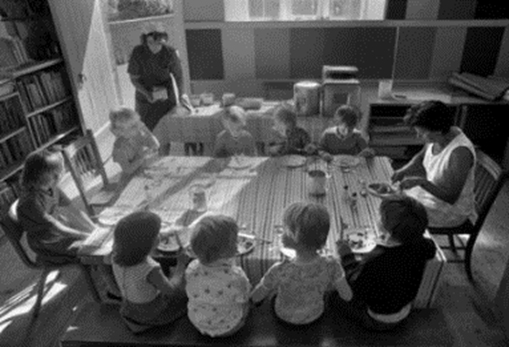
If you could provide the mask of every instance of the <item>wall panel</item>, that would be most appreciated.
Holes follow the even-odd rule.
[[[353,65],[359,67],[359,78],[371,79],[390,78],[393,60],[393,49],[395,41],[396,29],[384,27],[372,27],[368,28],[353,28],[291,29],[290,40],[290,65],[292,78],[321,78],[322,65]]]
[[[429,78],[434,42],[435,40],[436,28],[428,27],[406,27],[400,29],[398,48],[396,59],[396,65],[394,75],[396,79],[415,79],[420,80]]]
[[[221,33],[221,29],[204,29],[202,30],[186,30],[186,35],[188,56],[191,80],[216,80],[224,78],[223,57],[223,51]]]
[[[437,28],[434,45],[432,49],[432,58],[430,70],[430,79],[439,80],[445,80],[450,76],[452,72],[458,72],[460,69],[462,59],[464,42],[465,42],[467,28],[461,27],[443,27],[441,28]]]
[[[282,28],[284,29],[254,29],[254,48],[255,56],[256,78],[263,79],[286,79],[290,78],[290,29]]]
[[[240,79],[251,79],[255,78],[255,54],[254,33],[252,28],[224,28],[222,31],[222,41],[225,79],[237,80]]]
[[[461,71],[476,74],[483,76],[491,75],[495,70],[505,27],[470,27],[467,31],[461,66]]]

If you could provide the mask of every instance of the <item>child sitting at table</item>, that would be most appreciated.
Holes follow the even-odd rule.
[[[252,135],[247,130],[243,129],[246,124],[246,117],[245,112],[240,106],[230,106],[221,113],[221,120],[225,129],[217,135],[214,152],[214,156],[223,158],[238,155],[256,156],[256,149],[255,142]]]
[[[295,258],[274,264],[263,277],[252,293],[250,298],[256,303],[262,301],[267,295],[275,290],[277,292],[274,302],[274,309],[276,316],[284,322],[299,325],[308,324],[320,318],[325,308],[325,292],[334,288],[344,300],[351,300],[352,294],[339,259],[321,256],[318,252],[325,244],[328,236],[330,225],[330,216],[323,204],[299,202],[291,205],[285,210],[283,218],[284,226],[284,232],[282,236],[282,242],[285,247],[294,249],[296,254]]]
[[[297,126],[297,116],[292,106],[286,103],[282,103],[276,107],[273,114],[274,120],[274,124],[273,129],[276,133],[277,139],[270,143],[269,148],[269,155],[276,156],[292,154],[299,154],[303,155],[310,154],[309,151],[313,146],[310,146],[311,140],[309,135],[306,130]]]
[[[366,140],[357,128],[361,115],[357,107],[350,105],[341,105],[336,111],[334,115],[334,122],[336,126],[328,128],[323,132],[319,141],[319,152],[322,157],[327,160],[331,160],[333,155],[345,154],[347,155],[374,156],[374,151],[368,145]]]
[[[379,228],[383,235],[377,243],[376,247],[360,261],[356,260],[347,242],[338,240],[338,251],[342,259],[349,283],[353,291],[353,300],[346,304],[339,301],[340,309],[348,314],[358,321],[366,328],[376,330],[388,330],[399,324],[407,318],[410,312],[412,303],[416,296],[423,276],[427,261],[433,258],[436,252],[435,243],[424,235],[428,222],[426,211],[423,205],[416,200],[407,196],[402,195],[387,199],[383,199],[379,209],[381,218]]]
[[[24,164],[20,180],[21,192],[15,212],[20,223],[27,236],[28,245],[34,252],[47,258],[55,257],[55,262],[74,263],[79,262],[77,254],[83,242],[97,227],[87,214],[75,206],[69,198],[59,187],[64,165],[61,153],[51,148],[28,154]],[[107,294],[110,299],[117,299],[119,293],[113,278],[111,267],[107,265],[101,265],[97,268],[106,286]]]
[[[44,151],[30,153],[26,158],[20,180],[21,192],[17,207],[17,214],[20,222],[27,235],[28,244],[35,252],[44,255],[67,256],[74,258],[79,247],[79,241],[85,240],[96,227],[86,213],[75,207],[66,194],[58,187],[63,169],[63,159],[60,153],[46,148]]]
[[[247,277],[241,267],[235,265],[235,257],[237,253],[237,242],[238,226],[232,218],[222,215],[210,215],[202,218],[194,227],[190,242],[192,252],[196,255],[197,259],[190,263],[186,271],[186,291],[189,299],[188,308],[188,316],[193,325],[203,334],[215,337],[232,335],[244,325],[249,309],[249,294],[251,286]]]
[[[112,157],[114,162],[118,163],[121,167],[123,174],[129,176],[145,164],[148,158],[156,154],[159,147],[159,143],[155,136],[150,131],[141,120],[139,114],[132,109],[127,107],[120,107],[110,111],[111,131],[116,137],[113,147]]]
[[[161,225],[161,219],[157,214],[146,211],[136,211],[122,218],[115,227],[112,257],[113,271],[122,296],[122,301],[120,309],[120,313],[127,326],[135,333],[143,331],[151,327],[168,324],[185,315],[186,311],[187,299],[185,292],[184,273],[189,258],[183,251],[178,255],[176,268],[171,278],[166,278],[159,264],[150,256],[159,243],[159,236]]]

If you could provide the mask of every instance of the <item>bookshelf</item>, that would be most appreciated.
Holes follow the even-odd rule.
[[[0,210],[2,214],[19,195],[19,175],[26,157],[31,151],[44,149],[56,144],[64,144],[82,133],[77,102],[73,94],[65,61],[62,55],[48,5],[47,0],[22,0],[17,2],[0,0],[0,43],[2,51],[0,55]]]

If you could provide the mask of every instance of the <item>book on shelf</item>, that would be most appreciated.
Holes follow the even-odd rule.
[[[15,91],[14,84],[11,80],[6,78],[7,79],[0,79],[0,97],[11,94],[12,93]]]
[[[29,99],[27,91],[24,84],[20,81],[18,81],[16,82],[17,88],[21,96],[23,102],[28,112],[30,112],[34,110],[34,106],[32,104],[31,100]]]
[[[0,169],[3,169],[7,167],[8,166],[7,161],[3,153],[3,143],[0,143]]]
[[[38,147],[42,145],[43,141],[40,134],[39,130],[37,129],[37,125],[35,122],[35,116],[29,118],[29,125],[34,138],[36,143],[36,147]]]
[[[11,165],[11,164],[15,163],[15,158],[12,153],[11,150],[11,146],[10,144],[11,140],[9,139],[2,143],[3,149],[3,153],[6,160],[7,166]]]

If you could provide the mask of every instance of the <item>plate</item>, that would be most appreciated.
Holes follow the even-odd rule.
[[[374,230],[369,227],[360,227],[358,228],[351,228],[344,230],[344,238],[348,243],[350,247],[354,253],[367,253],[371,251],[376,247],[376,242]]]
[[[391,184],[387,183],[372,183],[367,186],[367,191],[372,195],[381,198],[388,198],[393,196],[397,194],[398,192]]]
[[[244,158],[240,157],[233,156],[229,162],[227,166],[228,167],[232,169],[240,170],[244,169],[249,168],[252,164],[247,158],[243,157]]]
[[[343,155],[334,158],[334,163],[338,166],[342,168],[351,168],[356,166],[360,164],[360,158],[355,156],[343,156]]]
[[[282,162],[284,166],[291,168],[294,168],[304,166],[306,163],[306,157],[298,155],[287,155],[282,158]]]
[[[157,247],[158,250],[162,252],[177,252],[180,248],[180,246],[176,239],[175,234],[170,234],[163,237],[162,237],[160,242]]]
[[[255,247],[255,240],[251,238],[249,238],[240,236],[238,237],[237,250],[237,256],[241,256],[245,254],[250,253]]]

